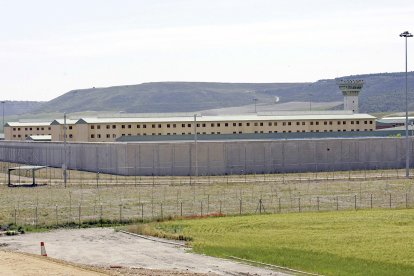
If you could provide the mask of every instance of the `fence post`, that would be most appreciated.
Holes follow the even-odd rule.
[[[337,195],[336,197],[336,209],[338,212],[339,208],[339,199]]]
[[[374,195],[370,194],[370,207],[372,210],[373,206],[373,196]]]
[[[357,210],[357,195],[354,195],[354,209]]]
[[[210,199],[209,201],[210,196],[208,193],[207,200],[207,213],[211,212],[209,211]]]
[[[143,223],[144,221],[144,203],[142,203],[141,206],[141,219]]]
[[[17,211],[15,206],[14,209],[14,225],[17,225]]]
[[[100,222],[102,228],[103,226],[103,205],[104,204],[100,203]]]
[[[392,208],[392,196],[390,192],[389,199],[389,208]]]
[[[163,204],[161,201],[160,206],[161,216],[161,220],[163,220]]]
[[[321,210],[320,209],[320,206],[319,195],[317,198],[317,211]]]
[[[79,228],[81,228],[81,204],[79,204],[78,217]]]
[[[122,202],[119,206],[119,221],[121,225],[122,223]]]
[[[300,213],[301,211],[301,199],[299,196],[298,201],[298,207]]]
[[[183,203],[181,200],[180,205],[180,216],[183,217]]]
[[[56,221],[56,225],[57,227],[59,223],[58,222],[58,206],[56,203],[55,207],[55,211]]]
[[[203,201],[200,201],[200,213],[202,217],[203,215]]]
[[[279,213],[281,213],[281,199],[279,196],[278,201]]]
[[[38,226],[38,207],[36,204],[35,211],[35,228],[39,227]]]
[[[222,214],[222,202],[220,199],[219,204],[219,214]]]
[[[242,212],[242,199],[238,200],[240,201],[239,209],[239,213],[241,216]]]
[[[259,214],[263,213],[262,212],[262,200],[260,197],[259,202]]]

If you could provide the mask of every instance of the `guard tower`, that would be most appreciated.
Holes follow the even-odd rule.
[[[344,110],[348,110],[353,112],[354,113],[358,113],[359,111],[358,96],[364,84],[364,80],[339,80],[337,83],[344,97]]]

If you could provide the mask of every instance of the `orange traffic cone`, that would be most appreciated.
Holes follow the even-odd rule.
[[[46,250],[45,247],[44,242],[42,242],[40,243],[41,247],[41,256],[47,256]]]

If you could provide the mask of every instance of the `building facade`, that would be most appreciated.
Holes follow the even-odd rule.
[[[175,135],[204,134],[216,135],[227,134],[272,133],[315,132],[373,131],[376,127],[375,117],[367,114],[357,114],[353,113],[341,114],[326,114],[281,115],[249,115],[225,116],[171,117],[122,118],[84,118],[77,120],[66,120],[67,129],[66,133],[68,142],[112,142],[123,136],[150,136]],[[39,123],[30,125],[29,123],[8,123],[5,127],[5,140],[25,140],[32,135],[51,135],[53,141],[63,141],[64,133],[64,125],[62,120],[55,120],[50,123]]]

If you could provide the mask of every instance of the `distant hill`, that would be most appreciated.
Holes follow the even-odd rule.
[[[95,88],[74,90],[41,105],[32,111],[36,113],[64,112],[105,111],[135,113],[182,112],[187,112],[210,109],[241,106],[253,103],[253,99],[258,99],[258,103],[273,102],[277,96],[282,103],[295,101],[302,102],[311,100],[315,102],[333,102],[342,100],[342,95],[336,84],[336,79],[328,79],[310,83],[221,83],[199,82],[158,82],[102,88]],[[341,79],[361,79],[365,81],[365,85],[362,91],[360,99],[360,111],[365,112],[386,112],[403,110],[405,98],[404,81],[405,73],[381,73],[377,74],[358,75],[342,77]],[[414,72],[409,72],[409,84],[410,90],[409,97],[410,107],[414,110]]]
[[[27,113],[30,113],[36,110],[46,102],[26,101],[5,101],[4,105],[4,115],[7,116],[15,115],[19,115]],[[3,104],[1,104],[0,107],[0,115],[2,115],[3,113]]]

